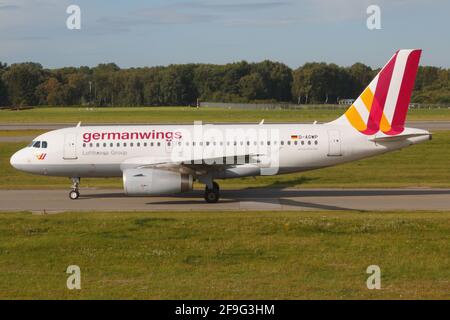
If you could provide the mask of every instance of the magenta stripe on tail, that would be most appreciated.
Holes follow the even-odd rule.
[[[397,52],[379,74],[376,90],[375,90],[373,102],[371,107],[368,121],[367,128],[363,133],[369,135],[373,134],[379,131],[380,123],[382,116],[388,91],[390,84],[398,52]]]
[[[415,80],[418,68],[420,58],[421,54],[421,50],[413,50],[408,57],[397,101],[396,106],[391,125],[391,130],[385,133],[389,135],[393,135],[401,133],[404,129],[405,120],[408,109]]]

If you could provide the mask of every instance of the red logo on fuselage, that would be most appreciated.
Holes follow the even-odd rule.
[[[46,156],[46,153],[41,153],[43,154],[36,155],[36,158],[39,160],[44,160]]]
[[[87,132],[83,133],[83,142],[87,143],[92,141],[99,140],[134,140],[132,139],[141,140],[164,140],[171,141],[175,139],[181,139],[182,135],[181,132],[163,131],[159,131],[151,130],[153,131],[141,132],[93,132],[95,133]]]

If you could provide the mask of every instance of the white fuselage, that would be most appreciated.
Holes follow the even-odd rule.
[[[192,160],[201,165],[202,160],[249,155],[254,162],[250,163],[248,157],[242,162],[227,165],[225,170],[214,170],[213,177],[218,178],[230,178],[268,174],[279,174],[317,169],[372,156],[395,150],[431,139],[431,135],[425,130],[407,128],[395,139],[384,141],[382,133],[371,136],[361,134],[351,127],[332,124],[262,124],[258,125],[244,124],[228,125],[156,125],[110,126],[84,126],[55,130],[39,136],[33,141],[40,141],[40,147],[29,146],[19,151],[11,157],[11,164],[17,169],[37,174],[53,176],[80,177],[115,177],[122,176],[124,170],[129,168],[167,163],[187,162]],[[194,178],[204,172],[193,169]],[[46,148],[42,148],[42,142],[46,142]],[[273,168],[265,171],[260,168]],[[209,165],[201,166],[203,170]]]

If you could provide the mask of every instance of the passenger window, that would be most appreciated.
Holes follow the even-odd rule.
[[[157,142],[157,143],[158,148],[161,144],[160,142]]]

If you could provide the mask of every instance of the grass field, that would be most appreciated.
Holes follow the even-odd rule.
[[[181,123],[197,121],[212,122],[258,122],[263,118],[268,122],[297,122],[328,121],[335,119],[344,113],[345,109],[325,109],[277,110],[253,110],[214,108],[167,107],[101,108],[88,109],[84,107],[62,107],[40,108],[18,111],[0,110],[0,123],[66,123],[75,124],[81,121],[85,123],[154,123],[158,122],[169,123]],[[450,120],[450,109],[427,109],[411,110],[408,115],[408,120]]]
[[[41,134],[50,131],[48,130],[0,130],[0,138],[3,137],[35,137]]]
[[[450,187],[450,131],[441,131],[433,134],[433,140],[398,151],[372,158],[329,168],[308,172],[277,176],[265,176],[261,177],[226,180],[220,182],[222,188],[276,187],[382,187]],[[28,143],[0,143],[0,170],[2,174],[0,181],[0,189],[49,188],[70,188],[70,181],[65,178],[59,178],[39,176],[19,172],[10,166],[9,159],[12,154]],[[81,187],[122,188],[122,183],[121,179],[83,179]]]
[[[288,299],[311,298],[330,299],[427,298],[450,299],[450,224],[449,213],[423,212],[412,213],[400,212],[373,213],[363,212],[285,212],[143,213],[72,213],[36,216],[29,213],[0,213],[0,298],[61,299],[69,298],[178,299]],[[66,267],[77,264],[81,269],[81,290],[70,291],[66,287]],[[366,286],[366,267],[374,264],[381,267],[381,290],[368,290]]]

